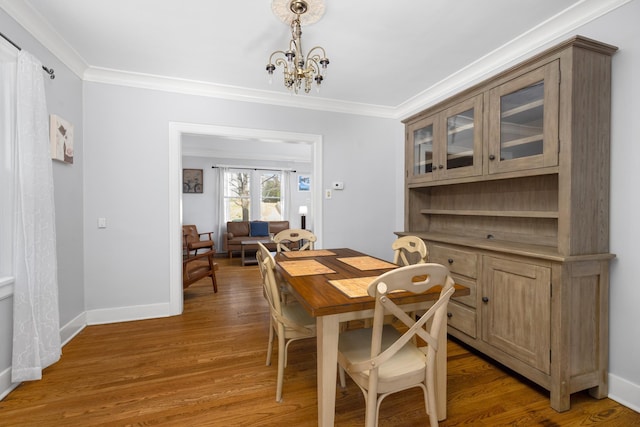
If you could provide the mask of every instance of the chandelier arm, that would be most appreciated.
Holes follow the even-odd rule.
[[[286,56],[285,52],[281,50],[278,50],[271,53],[269,60],[269,64],[271,64],[275,61],[273,61],[274,55],[280,54],[284,57],[286,57]],[[282,60],[282,58],[277,58],[280,60]]]
[[[315,56],[311,54],[316,50],[320,50],[322,52],[322,56],[318,56],[319,59],[326,58],[326,53],[323,47],[319,46],[315,46],[309,51],[307,57]],[[319,54],[314,54],[317,55]]]

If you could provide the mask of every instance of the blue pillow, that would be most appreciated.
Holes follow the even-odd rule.
[[[262,222],[256,221],[250,223],[250,236],[255,237],[262,237],[269,236],[269,229],[268,222],[260,221]]]

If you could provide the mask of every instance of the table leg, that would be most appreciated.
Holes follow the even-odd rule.
[[[438,419],[440,421],[446,420],[447,414],[447,334],[447,326],[446,324],[441,328],[438,339],[439,345],[436,355],[436,403]]]
[[[337,367],[337,355],[339,332],[339,324],[338,317],[334,315],[317,317],[317,384],[318,406],[318,427],[333,427],[335,415],[336,383]]]
[[[241,245],[241,265],[244,266],[245,266],[245,245]]]

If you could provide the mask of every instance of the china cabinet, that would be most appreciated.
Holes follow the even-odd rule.
[[[595,398],[607,396],[609,264],[614,255],[609,253],[609,159],[611,58],[617,48],[578,35],[405,120],[406,156],[405,231],[396,234],[421,236],[428,245],[431,261],[448,265],[456,281],[470,288],[470,295],[452,300],[449,305],[449,333],[550,391],[550,405],[559,412],[570,408],[570,394],[587,388]]]

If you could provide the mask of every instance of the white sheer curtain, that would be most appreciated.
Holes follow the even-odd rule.
[[[281,202],[283,209],[282,213],[283,219],[290,218],[291,210],[291,189],[292,183],[291,179],[292,175],[291,171],[285,169],[283,172],[282,188],[283,186],[284,191],[282,195],[282,202]]]
[[[52,169],[48,133],[48,119],[42,70],[42,64],[33,56],[23,50],[18,55],[16,91],[17,95],[15,153],[15,199],[16,205],[14,258],[15,262],[14,309],[12,372],[12,382],[40,379],[44,368],[59,360],[61,351],[58,298],[57,267]]]
[[[225,175],[228,170],[226,167],[216,167],[214,170],[216,171],[217,187],[217,191],[215,196],[217,209],[216,210],[217,217],[216,222],[217,222],[216,243],[217,251],[222,251],[223,245],[222,236],[224,232],[223,228],[225,225],[225,200],[224,195]]]

